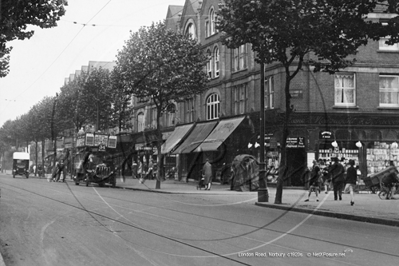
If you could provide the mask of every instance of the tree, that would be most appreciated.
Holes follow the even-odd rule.
[[[111,93],[111,87],[110,74],[109,70],[100,67],[92,69],[85,80],[83,84],[83,88],[80,94],[79,99],[79,110],[84,112],[85,115],[88,119],[88,123],[96,125],[96,130],[102,129],[103,130],[109,128],[109,121],[111,114],[112,97],[110,97]]]
[[[207,76],[203,70],[207,60],[200,47],[195,40],[183,35],[182,33],[173,31],[166,28],[164,22],[157,22],[148,27],[141,27],[138,32],[131,33],[130,39],[126,41],[124,46],[117,56],[117,68],[129,93],[133,94],[136,98],[149,98],[151,102],[156,108],[156,130],[158,139],[157,144],[159,166],[157,176],[156,188],[160,188],[162,161],[161,147],[162,134],[160,128],[160,118],[173,101],[178,101],[195,94],[202,92],[206,89]]]
[[[250,43],[256,55],[256,61],[262,65],[276,63],[280,64],[285,71],[285,117],[284,121],[281,147],[282,153],[275,201],[276,205],[282,202],[283,181],[287,171],[286,144],[290,115],[293,111],[290,99],[290,83],[303,66],[312,67],[315,72],[322,71],[333,73],[354,63],[356,54],[360,46],[367,44],[370,39],[376,40],[389,35],[388,45],[399,42],[399,26],[394,19],[382,22],[372,21],[366,18],[377,6],[387,12],[398,11],[397,1],[371,0],[367,1],[357,0],[319,0],[315,1],[303,0],[225,0],[219,6],[219,18],[218,29],[225,33],[223,41],[229,48],[236,48],[245,43]]]
[[[65,7],[67,4],[67,0],[49,0],[47,1],[39,0],[19,1],[11,0],[0,0],[0,77],[5,77],[8,73],[9,54],[12,48],[7,46],[7,43],[13,40],[19,39],[20,40],[28,39],[33,36],[34,32],[33,30],[28,30],[28,25],[37,26],[43,28],[48,28],[55,27],[57,22],[65,13]]]
[[[124,83],[121,76],[121,72],[115,69],[111,73],[111,97],[113,103],[111,107],[111,122],[113,126],[117,126],[120,132],[123,129],[128,129],[132,127],[132,125],[130,121],[133,110],[133,106],[131,103],[132,97],[130,93],[128,93],[129,89]]]

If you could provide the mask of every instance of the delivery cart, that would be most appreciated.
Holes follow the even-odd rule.
[[[398,171],[396,167],[395,166],[391,166],[377,173],[370,175],[363,179],[364,182],[366,187],[370,189],[373,193],[376,193],[381,187],[381,182],[382,178],[392,173],[398,174]]]

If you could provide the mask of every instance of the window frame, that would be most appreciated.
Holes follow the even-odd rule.
[[[185,101],[186,108],[185,116],[185,120],[187,123],[192,122],[194,122],[195,112],[195,98],[193,97],[191,98],[190,98]]]
[[[209,12],[209,16],[210,32],[209,31],[211,37],[213,35],[216,33],[216,18],[215,11],[213,7],[211,7]]]
[[[247,44],[244,44],[239,47],[234,49],[232,49],[232,72],[236,72],[247,69],[247,60],[248,55],[247,48]]]
[[[399,76],[397,75],[381,75],[380,73],[379,78],[379,107],[399,107]],[[383,88],[385,93],[396,93],[397,103],[383,103],[381,102],[382,96],[381,98],[381,93],[384,93],[380,90],[382,89],[380,83],[381,85],[381,78],[383,78],[384,77],[393,77],[397,79],[397,88]]]
[[[351,107],[356,106],[356,77],[355,73],[336,73],[334,76],[334,106]],[[344,77],[347,76],[351,76],[353,80],[353,87],[344,87],[346,86],[337,87],[337,83],[336,81],[337,77]],[[341,99],[345,97],[346,93],[343,92],[347,91],[352,90],[352,92],[353,102],[337,102],[337,90],[340,90]]]
[[[206,53],[209,58],[208,59],[206,66],[207,74],[209,79],[212,79],[213,75],[213,57],[212,53],[210,49],[207,49]]]
[[[275,93],[274,76],[266,76],[265,74],[264,85],[264,108],[267,109],[274,109],[275,107],[275,102],[274,104],[275,97]]]
[[[212,120],[219,119],[220,115],[220,98],[219,94],[215,93],[211,93],[206,99],[206,116],[207,120]]]
[[[247,108],[248,104],[248,89],[247,82],[243,84],[237,85],[233,87],[232,86],[233,98],[233,113],[234,115],[238,115],[246,113]]]
[[[139,112],[137,115],[137,132],[143,132],[145,128],[144,122],[145,124],[144,117],[144,112]],[[142,119],[139,118],[143,117],[142,118]]]
[[[213,71],[214,69],[214,75],[213,75],[215,78],[220,76],[220,52],[218,46],[216,46],[214,47],[213,58],[213,62],[214,66]]]
[[[191,38],[194,40],[197,40],[197,31],[196,26],[193,20],[191,19],[187,21],[186,26],[184,31],[184,35],[186,36],[190,36],[188,35],[191,34]],[[190,30],[192,27],[192,31]]]

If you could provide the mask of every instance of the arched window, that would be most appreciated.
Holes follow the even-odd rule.
[[[210,95],[209,95],[206,101],[206,110],[207,120],[219,119],[220,107],[220,99],[218,94],[214,93]]]
[[[207,70],[208,78],[212,78],[212,64],[213,66],[212,59],[212,55],[211,50],[208,49],[206,55],[207,53],[208,58],[207,65]]]
[[[145,113],[141,112],[137,115],[137,132],[141,132],[144,131],[144,114]]]
[[[210,25],[210,33],[211,35],[215,34],[216,30],[215,32],[216,26],[215,26],[216,24],[215,13],[213,8],[211,8],[209,13]]]
[[[189,22],[186,27],[185,34],[187,36],[191,36],[191,38],[195,40],[197,38],[196,33],[196,28],[194,23],[193,22]]]
[[[213,53],[214,61],[214,75],[215,77],[219,77],[220,68],[219,61],[220,57],[219,59],[219,51],[218,47],[215,47],[214,50],[214,55]]]

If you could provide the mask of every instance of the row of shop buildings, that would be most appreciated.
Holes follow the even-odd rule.
[[[214,164],[215,180],[227,180],[229,173],[229,165],[237,154],[251,154],[259,158],[259,143],[264,140],[266,144],[265,156],[267,167],[278,168],[280,159],[280,147],[285,110],[284,82],[285,78],[284,68],[277,63],[265,66],[264,80],[261,80],[260,65],[255,62],[255,57],[248,43],[236,49],[230,49],[221,44],[221,37],[215,26],[216,25],[219,0],[207,0],[203,1],[187,0],[183,6],[168,6],[166,21],[168,29],[183,31],[198,41],[209,56],[206,71],[209,77],[208,89],[203,93],[191,97],[182,102],[176,102],[161,119],[162,141],[156,138],[156,111],[149,101],[135,98],[131,101],[134,109],[131,121],[133,127],[132,131],[118,134],[117,153],[129,151],[133,160],[149,161],[150,157],[156,158],[156,141],[164,142],[162,149],[166,171],[174,166],[177,170],[177,177],[181,180],[199,178],[201,168],[207,157]],[[360,170],[363,177],[384,169],[390,160],[399,165],[399,151],[397,142],[399,134],[399,45],[388,45],[382,40],[378,42],[370,41],[368,45],[360,48],[354,65],[334,74],[320,73],[313,73],[312,69],[304,67],[292,81],[290,91],[292,104],[294,108],[289,124],[289,137],[287,142],[289,169],[285,185],[298,186],[304,185],[302,175],[306,167],[310,167],[314,159],[329,161],[331,157],[354,159]],[[370,20],[386,20],[395,16],[387,13],[380,13],[376,12],[369,15]],[[265,136],[261,138],[259,119],[260,111],[265,112]],[[261,100],[260,93],[261,83],[264,83],[265,97]],[[260,102],[264,100],[265,110],[260,110]]]

